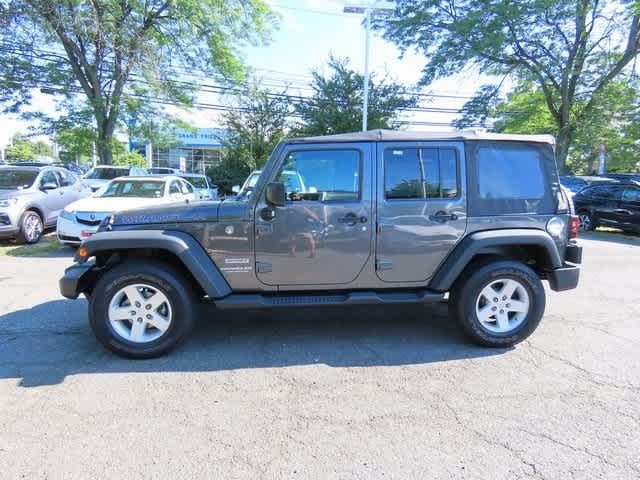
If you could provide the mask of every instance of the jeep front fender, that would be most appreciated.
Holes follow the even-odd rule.
[[[99,232],[83,242],[75,257],[75,261],[81,264],[89,258],[101,253],[116,252],[131,250],[143,250],[147,249],[165,251],[174,254],[195,279],[208,297],[215,298],[221,298],[231,294],[231,288],[218,269],[199,242],[189,234],[180,231],[162,230],[127,230],[123,231]]]
[[[503,229],[472,233],[460,241],[437,270],[429,285],[432,290],[444,292],[450,290],[454,282],[471,261],[475,255],[490,251],[491,248],[500,247],[527,246],[538,246],[544,251],[551,268],[556,269],[563,267],[563,263],[556,245],[551,237],[544,230],[524,229]]]

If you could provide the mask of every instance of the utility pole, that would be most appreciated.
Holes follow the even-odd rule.
[[[376,0],[365,5],[346,5],[343,10],[344,13],[355,14],[365,14],[365,52],[364,75],[363,96],[362,119],[362,131],[366,132],[368,128],[368,102],[369,90],[370,70],[369,72],[370,50],[371,20],[371,14],[388,14],[394,10],[393,8],[378,8],[374,6],[380,1]]]
[[[606,141],[604,138],[600,138],[599,155],[598,175],[602,175],[606,174]]]

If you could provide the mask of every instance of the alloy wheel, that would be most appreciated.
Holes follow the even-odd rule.
[[[125,286],[119,290],[112,298],[108,308],[108,319],[111,326],[116,333],[125,340],[136,343],[147,343],[157,340],[165,334],[171,325],[173,316],[171,304],[166,294],[156,287],[151,285],[139,283]]]
[[[41,236],[43,231],[42,222],[39,216],[35,213],[31,212],[25,217],[23,224],[23,233],[25,238],[28,243],[33,243],[37,241]]]
[[[489,282],[480,292],[476,301],[476,315],[483,328],[493,333],[508,333],[519,327],[525,320],[530,308],[530,300],[526,289],[523,284],[513,278],[503,278]]]

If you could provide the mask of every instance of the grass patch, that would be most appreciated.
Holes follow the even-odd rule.
[[[40,243],[32,245],[19,245],[7,243],[5,244],[0,244],[0,256],[26,257],[33,256],[45,256],[54,252],[61,248],[62,244],[56,240],[47,241],[43,240]]]

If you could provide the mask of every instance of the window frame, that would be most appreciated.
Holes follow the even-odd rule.
[[[460,150],[457,146],[444,144],[445,145],[420,145],[408,144],[406,145],[385,145],[382,151],[382,157],[381,161],[382,171],[382,194],[384,202],[418,202],[451,201],[460,200],[462,195],[461,180],[461,159]],[[385,159],[387,150],[409,150],[414,149],[419,151],[418,159],[419,165],[419,170],[422,176],[421,180],[422,186],[423,197],[405,198],[391,198],[387,197],[387,188],[386,179],[387,167]],[[456,171],[456,195],[449,197],[440,196],[438,197],[428,197],[426,187],[426,177],[422,154],[423,150],[437,150],[439,182],[441,178],[441,165],[440,150],[449,150],[454,152]],[[442,194],[441,181],[439,187],[440,194]]]
[[[363,182],[364,156],[364,152],[362,149],[352,146],[344,148],[338,148],[334,147],[328,148],[322,148],[318,147],[314,148],[311,146],[308,148],[293,148],[284,151],[282,158],[277,167],[273,170],[270,182],[276,181],[289,156],[296,153],[315,152],[341,152],[350,151],[357,152],[358,156],[358,196],[354,199],[306,200],[306,202],[315,202],[323,204],[362,202],[364,185]],[[299,204],[301,200],[295,201],[290,199],[286,196],[286,205],[295,205]]]

